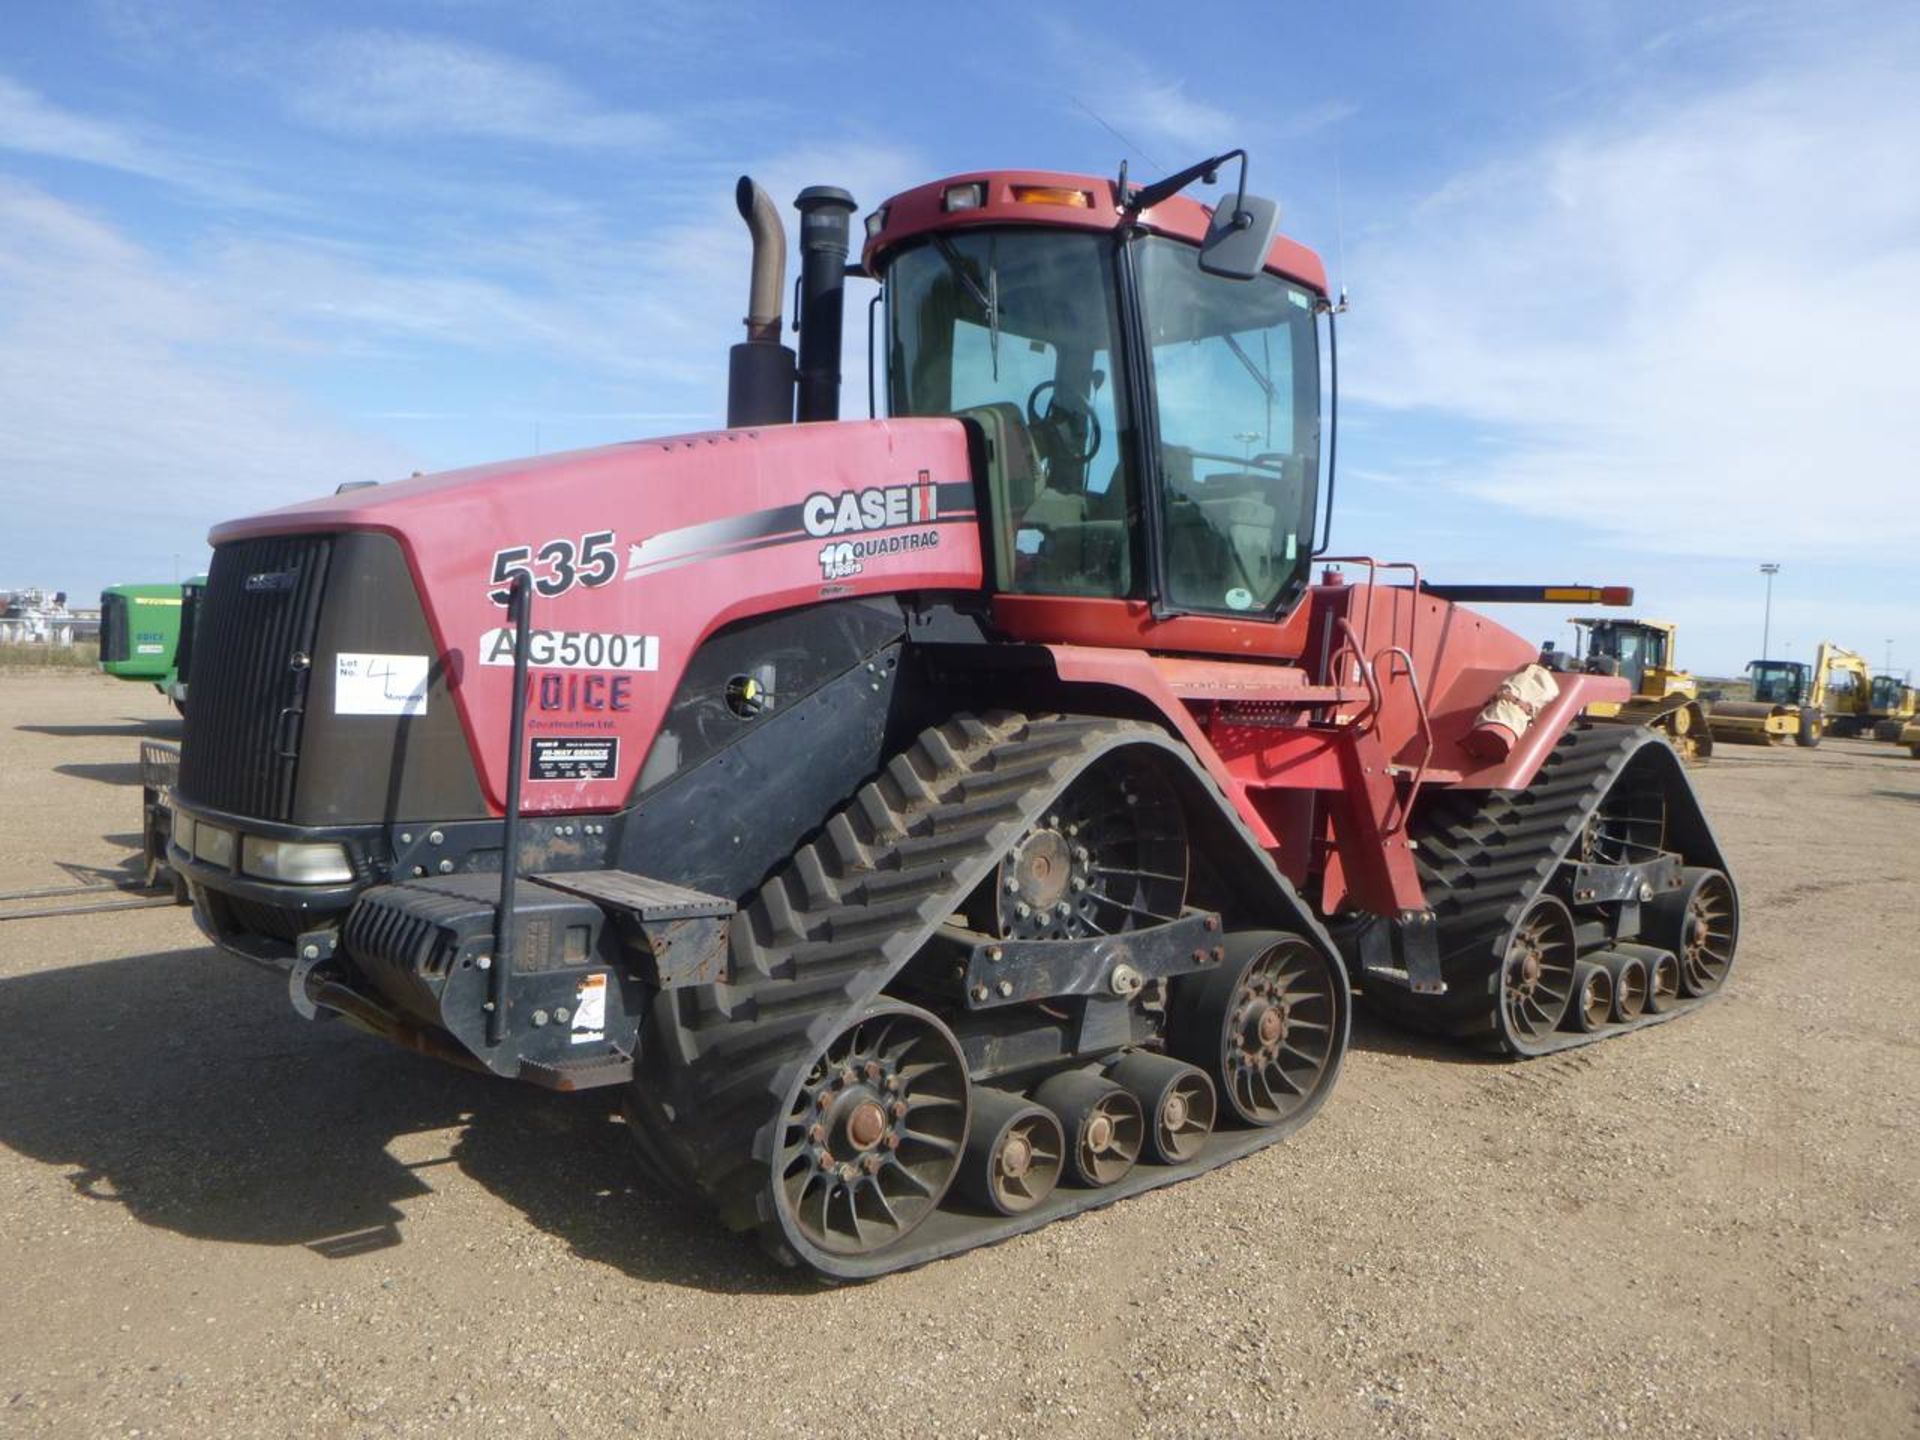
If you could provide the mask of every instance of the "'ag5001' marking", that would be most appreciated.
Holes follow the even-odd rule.
[[[620,573],[614,531],[602,531],[584,535],[578,542],[565,538],[552,539],[536,548],[518,545],[495,552],[490,583],[500,587],[489,592],[494,604],[505,606],[510,598],[510,584],[516,573],[528,574],[534,590],[543,597],[558,597],[579,584],[591,588],[609,584]]]
[[[584,670],[654,671],[658,669],[659,637],[639,634],[534,630],[529,633],[529,665],[534,668]],[[511,666],[514,662],[514,630],[499,628],[484,632],[479,645],[481,664]]]

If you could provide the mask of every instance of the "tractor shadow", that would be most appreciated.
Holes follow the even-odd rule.
[[[1886,789],[1875,789],[1870,793],[1876,797],[1920,803],[1920,791],[1906,791]]]
[[[75,778],[96,781],[113,786],[138,787],[142,781],[142,771],[139,762],[96,762],[90,763],[74,762],[52,766],[54,773]]]
[[[340,1022],[312,1024],[293,1015],[277,978],[207,949],[181,949],[0,979],[0,1015],[8,1041],[0,1053],[0,1144],[66,1173],[75,1193],[182,1236],[235,1244],[299,1246],[344,1263],[404,1244],[408,1203],[432,1193],[434,1171],[450,1164],[587,1260],[609,1265],[636,1279],[727,1293],[805,1293],[815,1288],[699,1213],[645,1185],[618,1113],[618,1090],[559,1096],[438,1064],[358,1033]]]
[[[1490,1051],[1416,1031],[1399,1024],[1375,1010],[1370,1010],[1363,994],[1357,994],[1354,1000],[1349,1049],[1459,1065],[1502,1065],[1510,1062]]]
[[[182,738],[184,722],[179,716],[145,719],[124,716],[120,722],[100,722],[84,724],[19,724],[14,727],[18,732],[62,738],[117,738],[178,740]]]

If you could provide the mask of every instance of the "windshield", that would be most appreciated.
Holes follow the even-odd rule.
[[[1794,704],[1802,701],[1805,666],[1791,662],[1753,662],[1749,668],[1752,676],[1753,698],[1757,701],[1778,704]]]
[[[1896,676],[1882,675],[1874,678],[1872,683],[1871,700],[1872,707],[1876,709],[1894,710],[1900,708],[1903,696],[1904,682]]]
[[[1128,422],[1112,376],[1117,322],[1111,239],[1093,234],[1016,229],[963,231],[936,237],[901,253],[888,267],[889,409],[892,415],[952,415],[975,421],[985,435],[998,588],[1033,593],[1122,596],[1135,593],[1130,537],[1136,491],[1122,433]]]
[[[1305,582],[1310,555],[1319,460],[1319,375],[1313,301],[1309,293],[1271,274],[1244,281],[1209,275],[1200,269],[1195,247],[1151,237],[1140,245],[1141,288],[1157,398],[1169,599],[1180,608],[1229,612],[1268,609],[1296,594]]]

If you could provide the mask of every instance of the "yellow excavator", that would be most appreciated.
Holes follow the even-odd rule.
[[[1790,738],[1803,747],[1816,747],[1831,727],[1838,733],[1856,733],[1867,710],[1871,673],[1863,657],[1831,642],[1821,642],[1813,664],[1778,660],[1755,660],[1746,667],[1752,683],[1752,700],[1713,703],[1707,717],[1715,741],[1749,744],[1781,744]],[[1845,684],[1835,684],[1836,677],[1848,677]]]
[[[1872,678],[1868,719],[1874,740],[1899,742],[1904,731],[1920,713],[1920,693],[1902,677],[1881,673]]]
[[[1581,672],[1622,676],[1631,682],[1635,693],[1625,702],[1601,702],[1586,707],[1588,718],[1660,729],[1684,759],[1704,760],[1711,755],[1713,740],[1706,711],[1699,700],[1695,676],[1675,667],[1675,624],[1658,620],[1573,617],[1569,621],[1579,631],[1571,667]],[[1567,668],[1564,656],[1554,653],[1550,641],[1541,658],[1550,668]]]

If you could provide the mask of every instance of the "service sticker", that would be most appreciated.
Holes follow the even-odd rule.
[[[1226,592],[1224,599],[1228,608],[1237,611],[1243,611],[1252,608],[1254,601],[1254,597],[1250,590],[1243,587],[1234,587]]]
[[[610,780],[618,777],[618,737],[567,737],[563,738],[534,738],[531,742],[531,755],[528,778],[534,781],[567,781]]]

